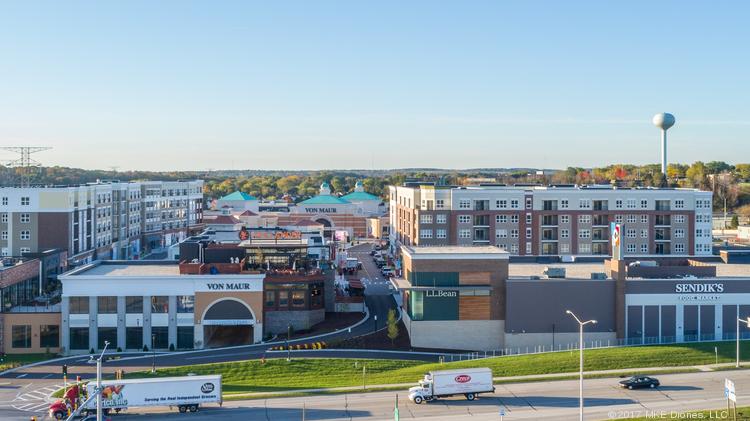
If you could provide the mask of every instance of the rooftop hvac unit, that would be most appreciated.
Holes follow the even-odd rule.
[[[591,275],[591,279],[594,280],[606,280],[607,278],[607,277],[606,273],[600,272],[592,272]]]
[[[566,274],[566,269],[561,267],[546,267],[543,273],[544,274],[549,278],[565,278]]]

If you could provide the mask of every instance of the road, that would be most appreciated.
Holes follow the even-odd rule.
[[[443,399],[427,404],[416,405],[408,401],[406,391],[392,392],[357,393],[301,397],[264,399],[226,402],[223,407],[207,407],[195,414],[190,414],[190,420],[253,420],[294,421],[301,420],[304,406],[306,420],[381,420],[392,419],[396,393],[398,394],[400,419],[459,420],[470,418],[474,420],[498,420],[501,407],[505,412],[505,420],[577,420],[578,392],[578,381],[555,381],[540,383],[518,383],[497,385],[495,394],[482,395],[472,403],[459,397]],[[746,402],[750,397],[750,371],[744,370],[737,372],[707,372],[658,376],[663,386],[658,389],[630,391],[617,387],[617,379],[594,379],[586,381],[586,420],[601,420],[658,414],[664,410],[669,420],[669,412],[726,407],[723,392],[724,377],[735,380],[739,402]],[[42,381],[30,382],[23,379],[12,379],[0,386],[0,420],[28,420],[29,414],[11,407],[29,403],[23,401],[10,403],[16,394],[29,393],[37,389],[22,385],[31,383],[38,387]],[[115,416],[114,420],[154,420],[183,419],[184,415],[170,413],[166,408],[141,411],[137,414]]]

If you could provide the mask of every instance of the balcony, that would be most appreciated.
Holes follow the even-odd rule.
[[[609,235],[607,230],[603,229],[594,229],[592,232],[592,241],[609,241]]]
[[[594,211],[604,211],[608,210],[608,201],[600,200],[595,200],[592,205],[594,205],[592,207]]]
[[[671,216],[669,215],[656,215],[655,220],[655,226],[670,226],[671,224]]]
[[[557,241],[558,239],[558,234],[556,229],[545,229],[543,230],[542,231],[542,241]]]
[[[542,226],[557,226],[559,221],[557,215],[543,215],[542,218]]]
[[[595,215],[592,220],[592,225],[595,226],[609,226],[609,220],[607,216],[605,215]]]

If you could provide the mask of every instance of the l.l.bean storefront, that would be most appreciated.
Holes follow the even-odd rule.
[[[190,349],[249,344],[260,342],[263,336],[263,274],[220,274],[214,275],[180,274],[178,264],[99,262],[66,273],[60,277],[63,285],[61,343],[64,353],[86,352],[92,349],[102,349],[106,340],[112,349],[134,350],[151,349]]]

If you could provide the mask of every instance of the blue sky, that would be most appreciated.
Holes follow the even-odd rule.
[[[530,166],[554,168],[627,162],[638,163],[659,162],[659,137],[650,120],[655,112],[672,111],[678,122],[670,132],[670,162],[702,160],[750,161],[750,54],[746,54],[750,31],[748,2],[638,1],[623,2],[583,1],[408,1],[190,2],[186,1],[58,2],[22,1],[0,5],[0,143],[7,145],[48,145],[56,149],[36,155],[43,163],[91,168],[150,169],[156,170],[220,168],[289,169],[439,167],[454,168]]]

